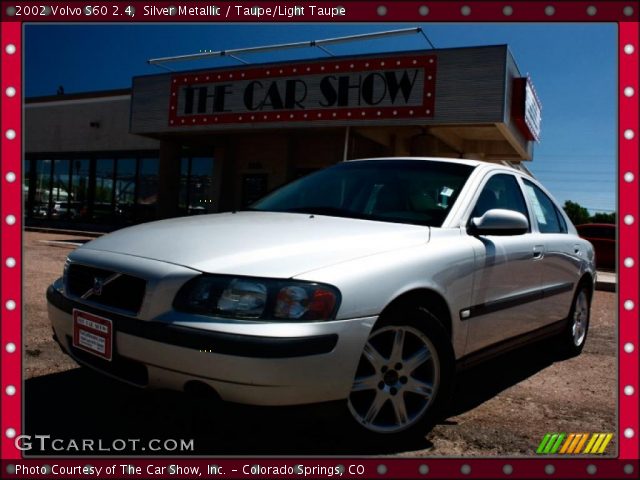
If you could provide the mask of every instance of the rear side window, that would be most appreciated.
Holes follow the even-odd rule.
[[[567,233],[567,225],[562,215],[548,196],[539,188],[528,180],[524,180],[525,190],[532,206],[533,213],[537,221],[541,233]]]

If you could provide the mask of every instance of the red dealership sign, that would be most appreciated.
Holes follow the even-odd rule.
[[[404,55],[398,56],[317,61],[302,64],[298,63],[176,74],[171,77],[169,125],[176,127],[238,123],[262,123],[359,120],[372,121],[379,119],[434,117],[436,55]]]
[[[541,113],[542,107],[530,78],[526,77],[514,79],[512,102],[512,115],[519,128],[528,140],[540,141],[541,125],[542,120]]]

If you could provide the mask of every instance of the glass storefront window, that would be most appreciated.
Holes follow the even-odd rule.
[[[188,186],[189,170],[190,158],[182,157],[180,161],[181,161],[180,174],[180,182],[179,205],[179,210],[183,215],[187,214],[188,194]]]
[[[95,175],[95,188],[93,208],[93,220],[102,223],[108,223],[112,221],[114,210],[113,206],[115,193],[114,182],[114,160],[101,158],[96,160]]]
[[[23,181],[22,185],[23,193],[23,203],[25,206],[25,215],[31,216],[31,211],[32,206],[29,198],[30,174],[31,160],[25,159],[23,163]]]
[[[213,176],[213,158],[195,157],[191,159],[191,170],[189,180],[189,203],[188,214],[202,214],[212,212],[214,207]]]
[[[73,217],[74,213],[70,205],[69,184],[70,176],[69,178],[70,160],[54,160],[52,185],[51,192],[51,196],[50,217],[58,219],[65,219]]]
[[[132,158],[119,158],[116,164],[115,199],[115,210],[116,218],[119,223],[132,223],[134,218],[134,210],[136,186],[136,159]]]
[[[137,210],[137,219],[143,222],[152,220],[156,218],[156,207],[158,192],[158,182],[159,158],[141,158],[140,161],[138,183]]]
[[[47,159],[43,160],[35,160],[35,185],[32,187],[36,189],[33,195],[33,205],[31,215],[37,218],[43,218],[48,216],[50,209],[51,177],[52,161],[50,160]]]
[[[87,159],[72,159],[71,184],[71,194],[69,203],[70,207],[68,214],[68,218],[85,220],[89,220],[89,189],[90,161]]]

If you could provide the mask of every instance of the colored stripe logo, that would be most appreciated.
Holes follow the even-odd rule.
[[[572,433],[568,434],[564,433],[547,433],[543,438],[536,451],[537,454],[603,454],[608,445],[613,437],[613,433]]]

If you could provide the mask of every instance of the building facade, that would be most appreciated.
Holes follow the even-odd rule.
[[[445,156],[507,163],[519,169],[533,157],[533,143],[540,133],[540,106],[530,81],[522,77],[506,45],[483,47],[433,50],[353,57],[336,57],[276,64],[244,65],[233,68],[179,72],[133,77],[132,89],[27,99],[25,103],[26,134],[24,179],[26,223],[109,229],[159,218],[241,209],[276,187],[311,172],[347,159],[388,156]]]

